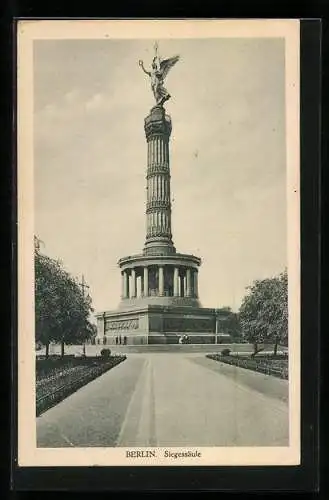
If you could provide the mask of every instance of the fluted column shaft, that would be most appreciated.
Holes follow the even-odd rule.
[[[179,270],[176,266],[174,269],[173,284],[174,292],[174,296],[179,296]]]
[[[123,297],[125,298],[129,298],[129,277],[127,271],[123,271],[124,284],[123,287]]]
[[[131,271],[131,297],[136,297],[136,273],[134,267]]]
[[[186,272],[186,295],[189,297],[193,296],[192,295],[192,291],[191,274],[191,269],[187,269]]]
[[[147,182],[147,237],[162,236],[171,239],[171,217],[170,188],[169,153],[167,141],[169,139],[164,135],[158,136],[151,136],[148,143],[148,159]]]
[[[146,238],[145,251],[148,253],[158,253],[166,249],[170,253],[175,252],[172,241],[171,222],[170,172],[169,151],[169,140],[171,132],[171,121],[169,116],[165,114],[164,108],[156,105],[145,119],[144,127],[147,141],[147,192],[146,215]]]
[[[144,291],[143,289],[144,296],[148,296],[148,267],[144,267],[143,272],[143,281]]]
[[[184,297],[184,277],[182,276],[179,277],[180,291],[180,296],[183,297]]]
[[[159,274],[159,295],[162,296],[164,295],[164,268],[161,266],[160,265],[158,270]]]
[[[194,280],[194,295],[197,299],[199,295],[198,290],[198,272],[196,269],[193,274]]]
[[[125,271],[121,272],[121,298],[125,298],[125,279],[124,272]]]

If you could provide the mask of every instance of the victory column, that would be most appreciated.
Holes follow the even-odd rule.
[[[97,315],[98,327],[98,343],[113,344],[118,335],[125,337],[127,344],[157,344],[178,343],[182,337],[188,338],[190,343],[215,343],[216,315],[214,309],[202,308],[199,302],[198,285],[198,270],[202,260],[198,257],[177,252],[172,240],[171,219],[170,166],[170,138],[172,127],[171,117],[165,112],[164,103],[172,97],[164,86],[164,80],[170,70],[179,60],[179,55],[163,60],[158,53],[157,43],[150,70],[145,69],[143,61],[139,60],[139,65],[150,80],[155,103],[144,121],[144,128],[147,145],[147,166],[146,237],[143,253],[121,258],[118,263],[121,270],[122,288],[121,302],[117,311],[106,311]]]

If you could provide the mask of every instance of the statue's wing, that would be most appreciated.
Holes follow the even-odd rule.
[[[165,78],[167,75],[170,69],[176,64],[179,59],[179,57],[178,55],[171,58],[163,60],[160,63],[160,69],[162,73],[162,77]]]

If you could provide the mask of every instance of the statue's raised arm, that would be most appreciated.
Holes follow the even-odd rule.
[[[168,73],[171,68],[176,64],[179,59],[179,55],[166,59],[162,60],[158,54],[158,46],[159,45],[155,44],[155,55],[153,58],[152,64],[151,71],[147,71],[144,66],[143,61],[139,60],[139,64],[144,72],[151,77],[151,86],[156,102],[157,106],[162,106],[171,97],[167,90],[164,87],[164,80]]]
[[[151,72],[146,70],[144,66],[144,64],[142,60],[139,60],[139,65],[142,69],[144,72],[145,73],[149,76],[151,76]]]

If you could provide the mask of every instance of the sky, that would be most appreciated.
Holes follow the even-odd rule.
[[[284,39],[199,39],[159,40],[159,52],[164,58],[179,54],[180,59],[167,76],[165,85],[172,97],[166,104],[166,112],[171,115],[173,128],[170,145],[173,241],[178,252],[201,256],[202,263],[199,273],[199,293],[202,306],[238,309],[249,285],[255,280],[273,276],[281,272],[286,265],[286,188],[284,62]],[[154,104],[149,80],[138,65],[140,58],[148,68],[154,53],[151,40],[109,40],[39,40],[34,42],[34,145],[35,233],[43,242],[42,251],[51,257],[60,259],[68,271],[78,277],[85,276],[96,312],[117,308],[120,300],[121,279],[117,262],[119,258],[141,252],[145,242],[146,160],[147,150],[143,126],[145,117]]]

